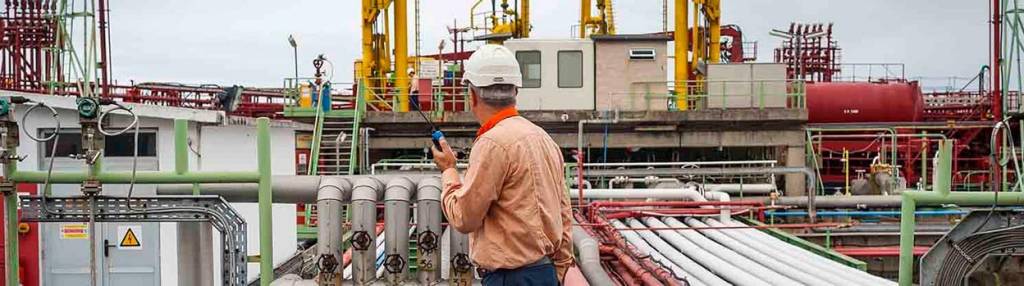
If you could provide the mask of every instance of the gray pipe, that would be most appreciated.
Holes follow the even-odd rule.
[[[685,255],[656,234],[650,230],[646,230],[648,227],[636,219],[631,218],[627,220],[630,227],[636,229],[641,229],[636,231],[641,237],[659,252],[667,257],[690,274],[692,275],[687,277],[689,284],[694,285],[727,286],[732,285]]]
[[[473,273],[473,267],[469,255],[469,240],[468,235],[460,232],[449,225],[448,229],[450,232],[450,248],[449,252],[450,256],[449,260],[450,264],[449,285],[470,285],[474,278]]]
[[[725,261],[728,261],[763,280],[767,281],[772,285],[801,285],[800,283],[773,271],[743,256],[728,248],[723,247],[696,231],[691,229],[680,229],[675,231],[700,247],[707,250],[711,253]],[[667,217],[662,220],[670,227],[675,228],[685,228],[689,226],[671,217]]]
[[[896,283],[847,266],[815,254],[806,251],[790,244],[781,241],[767,234],[755,229],[740,229],[742,233],[752,237],[756,240],[771,244],[774,249],[787,252],[812,263],[820,265],[824,268],[831,268],[845,276],[850,280],[860,285],[895,285]],[[746,226],[735,221],[725,222],[726,225],[735,226]]]
[[[634,230],[621,230],[620,233],[626,240],[630,244],[640,252],[640,255],[646,256],[650,256],[651,260],[666,269],[678,279],[681,285],[700,286],[705,285],[697,281],[689,281],[694,279],[690,278],[692,275],[669,258],[646,242]],[[609,221],[612,226],[619,229],[624,229],[629,228],[619,220],[613,220]]]
[[[853,280],[841,271],[832,267],[825,267],[820,264],[799,256],[795,254],[796,250],[783,248],[783,246],[778,246],[774,245],[776,238],[758,238],[756,239],[743,233],[746,229],[721,229],[720,231],[726,235],[750,247],[761,250],[765,253],[774,256],[780,260],[806,272],[815,273],[819,277],[837,285],[860,285]],[[727,225],[717,220],[708,218],[704,222],[713,227],[723,227]]]
[[[433,285],[438,284],[441,278],[440,263],[442,226],[441,228],[442,212],[440,203],[442,188],[440,178],[433,177],[420,180],[417,185],[416,217],[418,278],[419,285]]]
[[[816,198],[815,202],[815,206],[819,208],[900,208],[902,202],[901,197],[897,195],[891,195],[887,196],[881,195],[857,195],[855,196],[821,196]],[[808,203],[807,197],[779,197],[774,202],[768,197],[757,198],[762,201],[767,205],[775,204],[776,205],[789,205],[801,207],[806,207]]]
[[[396,178],[388,181],[384,199],[385,209],[384,219],[385,225],[385,257],[383,267],[387,283],[391,285],[403,285],[408,276],[410,216],[410,202],[415,190],[413,182],[404,178]]]
[[[384,185],[380,180],[369,177],[358,179],[353,187],[351,208],[352,214],[352,229],[353,233],[352,240],[353,252],[352,256],[353,274],[353,280],[356,285],[370,285],[376,278],[375,251],[374,243],[376,239],[376,226],[377,216],[376,203],[383,193]]]
[[[725,235],[718,230],[714,229],[701,229],[699,232],[723,246],[744,256],[749,259],[774,271],[806,285],[832,285],[834,284],[818,278],[804,271],[794,268],[782,260],[778,260],[766,254],[759,252],[750,246],[733,239]],[[685,219],[685,223],[691,227],[708,227],[708,225],[703,223],[698,220],[691,217]],[[837,284],[840,285],[848,285],[846,284]]]
[[[350,200],[352,187],[347,179],[327,177],[322,180],[318,189],[317,209],[319,227],[317,249],[317,266],[320,271],[319,285],[341,286],[342,277],[342,248],[343,232],[342,208],[343,204]]]
[[[415,182],[425,178],[436,177],[436,175],[421,174],[423,175],[362,175],[328,176],[284,175],[275,175],[272,179],[272,190],[274,198],[274,203],[311,203],[316,201],[317,195],[316,191],[322,179],[331,177],[348,179],[352,183],[364,178],[374,178],[382,182],[387,182],[395,178],[403,177]],[[248,202],[257,202],[258,185],[254,183],[227,183],[225,184],[200,184],[201,192],[206,195],[218,195],[233,203]],[[189,184],[167,184],[165,185],[157,185],[157,195],[192,195],[193,186]]]
[[[681,251],[687,256],[697,261],[704,267],[726,280],[730,283],[741,286],[755,286],[770,285],[769,283],[751,274],[749,269],[744,267],[747,265],[738,265],[730,261],[725,260],[711,253],[714,249],[706,249],[692,242],[676,231],[668,230],[669,226],[653,217],[647,217],[643,219],[647,227],[658,228],[657,234]]]
[[[579,226],[575,225],[572,228],[572,236],[574,246],[578,252],[578,259],[577,263],[581,271],[589,284],[595,286],[609,286],[616,285],[606,272],[601,264],[600,254],[598,247],[598,242]]]

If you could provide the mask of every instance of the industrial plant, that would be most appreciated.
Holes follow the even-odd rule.
[[[523,0],[357,0],[342,14],[360,25],[340,39],[317,39],[350,45],[359,55],[320,51],[316,57],[299,56],[300,38],[278,34],[295,69],[261,71],[281,78],[278,85],[253,86],[115,78],[110,20],[124,0],[6,0],[0,18],[0,192],[3,196],[3,285],[598,285],[929,285],[1024,285],[1024,177],[1019,176],[1024,146],[1021,58],[1024,54],[1023,8],[1016,0],[963,1],[988,7],[987,16],[972,20],[987,23],[987,49],[963,52],[988,55],[972,74],[939,89],[928,85],[903,62],[844,62],[844,22],[786,20],[789,24],[761,30],[722,21],[731,12],[718,0],[629,1],[561,0],[560,37],[537,36],[537,1]],[[438,39],[426,38],[424,5],[463,9]],[[662,27],[625,33],[620,19],[630,5],[658,6],[661,15],[647,15]],[[885,49],[928,49],[888,45]]]

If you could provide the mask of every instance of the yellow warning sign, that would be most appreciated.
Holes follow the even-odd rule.
[[[60,229],[61,239],[66,239],[70,240],[79,239],[88,239],[88,225],[84,223],[63,223]]]
[[[141,225],[122,225],[118,227],[118,236],[119,238],[118,249],[137,250],[142,249],[141,238]]]

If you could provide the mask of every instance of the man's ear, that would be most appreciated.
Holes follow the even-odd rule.
[[[471,107],[475,108],[478,102],[477,94],[471,89],[469,90],[470,96],[470,107]]]

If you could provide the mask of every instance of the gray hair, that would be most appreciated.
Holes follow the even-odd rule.
[[[482,87],[478,87],[470,84],[470,88],[478,97],[483,103],[496,108],[502,108],[516,105],[516,98],[518,90],[516,86],[511,84],[496,84]]]

